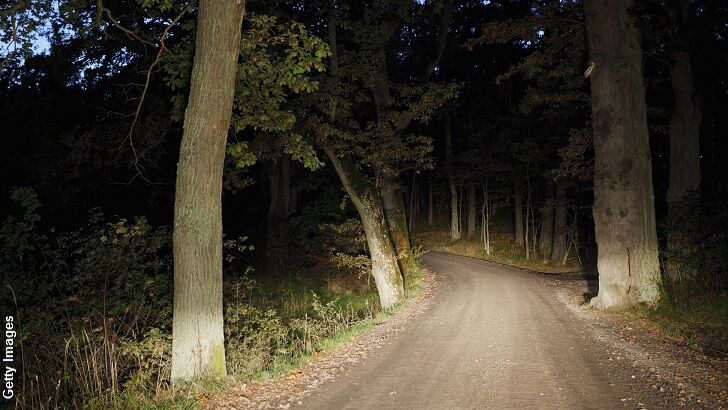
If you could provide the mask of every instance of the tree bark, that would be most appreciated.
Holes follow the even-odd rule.
[[[468,206],[467,229],[467,235],[469,239],[474,238],[476,234],[476,219],[477,217],[476,202],[477,197],[476,196],[476,187],[475,183],[470,183],[468,191]]]
[[[374,279],[381,305],[383,309],[388,309],[398,304],[404,300],[404,289],[403,278],[389,232],[384,209],[376,189],[368,182],[357,168],[350,156],[338,157],[332,149],[325,144],[321,144],[324,151],[331,161],[343,186],[353,203],[360,217],[364,229],[371,260],[371,274]],[[328,34],[329,46],[332,51],[330,73],[335,78],[338,74],[337,34],[334,14],[329,21]],[[329,110],[329,118],[331,122],[335,123],[337,107],[332,99]]]
[[[384,178],[381,194],[384,206],[385,216],[391,237],[402,272],[407,276],[415,274],[416,270],[416,261],[413,260],[413,256],[411,250],[411,245],[403,194],[397,181],[393,178]]]
[[[599,308],[625,308],[641,303],[652,305],[659,301],[661,289],[649,142],[646,116],[645,89],[642,71],[642,56],[634,16],[630,14],[634,4],[633,0],[587,0],[585,4],[586,24],[590,57],[594,65],[590,78],[595,161],[594,166],[594,199],[593,212],[598,253],[599,293],[590,303]]]
[[[449,189],[450,193],[450,232],[451,240],[455,241],[460,239],[461,233],[459,221],[458,204],[458,196],[457,189],[452,172],[452,139],[451,126],[449,117],[446,117],[444,126],[444,130],[446,143],[446,163]]]
[[[667,194],[668,209],[667,220],[669,227],[667,235],[667,246],[670,251],[680,251],[689,245],[682,239],[682,231],[685,227],[685,218],[692,210],[686,202],[686,195],[699,189],[701,176],[699,144],[700,134],[700,128],[703,112],[703,103],[695,88],[689,52],[684,51],[675,51],[673,55],[671,70],[671,80],[675,106],[669,129],[670,147],[670,164],[669,187]],[[668,260],[666,267],[667,277],[673,282],[690,273],[678,264]]]
[[[222,211],[221,202],[223,169],[227,136],[231,119],[236,72],[240,46],[241,27],[245,2],[210,0],[200,0],[195,52],[187,110],[185,114],[176,185],[173,240],[174,276],[173,329],[171,379],[173,383],[184,382],[203,375],[222,376],[226,375],[223,324],[222,265]]]
[[[375,188],[365,180],[349,156],[338,158],[329,147],[323,146],[324,150],[334,167],[346,191],[358,212],[362,222],[366,237],[371,259],[372,267],[371,273],[374,279],[382,308],[388,309],[398,304],[404,300],[404,292],[403,279],[398,260],[389,233],[385,212]]]
[[[566,255],[568,247],[568,226],[567,187],[566,183],[563,179],[559,179],[556,183],[556,189],[555,208],[553,212],[553,235],[552,250],[550,258],[554,263],[563,261]]]
[[[539,251],[545,261],[551,258],[553,238],[554,236],[554,227],[555,211],[554,207],[555,201],[554,196],[554,184],[550,179],[546,181],[546,196],[544,205],[542,209],[541,224],[539,235]]]
[[[515,181],[514,186],[514,235],[515,241],[518,245],[523,246],[525,245],[523,218],[523,197],[519,183]]]

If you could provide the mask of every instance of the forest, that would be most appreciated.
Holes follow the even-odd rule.
[[[205,408],[238,384],[297,375],[295,369],[371,331],[420,301],[439,271],[421,259],[427,254],[456,254],[536,273],[589,282],[578,309],[640,318],[699,354],[728,359],[728,167],[722,164],[728,152],[728,6],[724,0],[189,0],[0,0],[0,117],[6,144],[0,162],[2,314],[6,323],[3,402],[17,408]],[[471,303],[452,298],[443,303]]]

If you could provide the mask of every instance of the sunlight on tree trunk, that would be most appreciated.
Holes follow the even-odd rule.
[[[628,0],[617,1],[587,0],[585,4],[587,34],[591,60],[595,65],[590,77],[595,160],[594,165],[594,199],[593,212],[598,250],[599,294],[591,300],[591,305],[600,308],[626,308],[640,303],[655,304],[660,298],[661,281],[659,267],[650,151],[646,116],[645,89],[642,71],[642,54],[638,38],[638,32],[632,12],[635,2]]]
[[[325,152],[333,165],[343,185],[359,214],[363,225],[371,258],[372,267],[371,273],[375,281],[381,305],[383,309],[391,308],[404,300],[404,294],[403,279],[393,246],[389,236],[388,228],[383,207],[375,189],[362,177],[351,159],[347,156],[340,158],[336,156],[330,148],[324,147]]]
[[[194,61],[177,173],[173,235],[174,279],[173,331],[171,379],[173,383],[188,381],[201,376],[222,376],[226,375],[223,325],[222,264],[222,215],[221,202],[223,169],[227,136],[231,120],[236,69],[239,53],[244,3],[234,1],[200,0]]]

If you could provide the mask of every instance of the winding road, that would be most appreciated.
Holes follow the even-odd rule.
[[[552,288],[544,285],[537,275],[470,258],[431,252],[423,256],[423,262],[440,280],[438,295],[432,306],[377,352],[336,380],[322,386],[296,408],[327,409],[358,408],[385,409],[392,408],[425,409],[478,408],[579,409],[640,408],[636,401],[625,401],[635,377],[606,365],[605,347],[589,332],[588,326],[560,301]]]

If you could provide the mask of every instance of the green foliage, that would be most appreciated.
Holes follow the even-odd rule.
[[[31,1],[1,0],[0,5],[0,73],[4,74],[8,73],[12,74],[13,69],[17,70],[26,58],[32,56],[35,44],[49,30],[43,24],[51,19],[52,11],[52,3],[47,1]]]
[[[17,311],[24,351],[22,374],[34,383],[23,385],[19,395],[19,404],[33,407],[51,398],[58,405],[79,405],[87,399],[113,396],[124,386],[146,392],[157,391],[165,386],[168,378],[171,318],[172,284],[169,232],[163,228],[152,228],[144,218],[137,218],[132,222],[119,218],[106,223],[98,210],[92,210],[89,223],[82,228],[64,233],[40,227],[40,204],[33,190],[23,188],[14,191],[11,196],[21,208],[20,216],[7,218],[0,232],[0,258],[3,262],[3,282],[14,290],[14,298],[10,298],[9,289],[3,289],[3,300],[16,302],[16,306],[6,306],[8,312]]]
[[[314,78],[314,73],[325,71],[324,59],[330,55],[327,44],[319,38],[309,33],[303,24],[295,22],[279,22],[277,17],[255,14],[247,14],[245,20],[246,27],[242,34],[232,121],[232,127],[237,134],[248,129],[264,133],[268,145],[274,137],[286,153],[309,169],[316,169],[323,165],[318,159],[312,146],[299,134],[292,131],[297,120],[289,102],[295,94],[312,93],[318,89],[319,84]],[[182,121],[192,66],[193,47],[192,34],[190,33],[172,48],[172,52],[164,56],[163,65],[166,73],[165,82],[176,93],[173,97],[173,118]],[[242,168],[252,166],[260,157],[246,140],[230,141],[227,152],[236,166]]]

